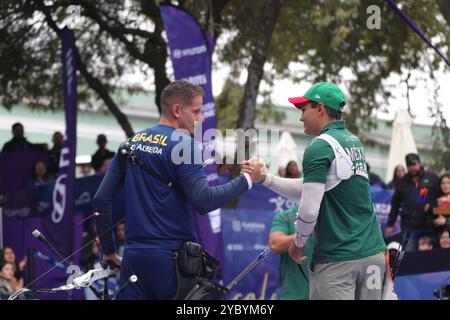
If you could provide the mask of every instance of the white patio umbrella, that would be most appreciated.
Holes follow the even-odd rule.
[[[405,158],[406,154],[411,153],[417,153],[417,149],[416,145],[411,129],[412,119],[409,113],[406,109],[400,109],[397,113],[396,117],[393,124],[392,136],[391,141],[389,153],[388,164],[387,169],[386,182],[391,181],[394,171],[395,167],[398,165],[402,165],[406,168]]]

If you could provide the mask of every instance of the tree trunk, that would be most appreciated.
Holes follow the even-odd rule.
[[[437,0],[437,3],[447,23],[450,28],[450,1],[448,0]]]
[[[155,29],[153,33],[155,38],[146,42],[144,51],[144,55],[148,57],[148,65],[154,70],[155,82],[155,102],[159,112],[161,115],[161,94],[166,85],[170,83],[170,81],[167,76],[166,68],[167,56],[168,58],[167,46],[162,36],[162,32],[165,30],[160,12],[159,4],[154,0],[150,1],[146,0],[141,0],[141,8],[143,13],[151,18],[155,24]]]
[[[259,26],[260,31],[256,36],[254,40],[254,46],[251,55],[251,61],[247,69],[248,76],[244,91],[244,94],[239,106],[239,116],[235,127],[246,130],[255,127],[256,111],[256,102],[259,90],[259,86],[264,73],[264,67],[270,46],[271,40],[283,2],[280,0],[266,0],[261,12]],[[251,156],[250,152],[253,148],[253,141],[245,141],[245,148],[244,150],[246,159]],[[235,173],[237,174],[238,169],[235,169]]]
[[[257,35],[254,44],[254,48],[252,51],[251,62],[247,69],[248,73],[248,77],[245,87],[244,94],[239,107],[239,117],[237,123],[237,128],[247,129],[254,128],[254,126],[256,115],[256,101],[258,94],[260,83],[264,73],[264,67],[270,46],[272,36],[283,1],[277,0],[267,0],[262,10],[260,24],[260,31]]]
[[[264,73],[264,68],[271,42],[272,35],[276,25],[280,10],[283,5],[284,0],[266,0],[260,16],[259,31],[255,36],[254,45],[251,55],[251,62],[247,69],[248,75],[247,81],[245,85],[244,94],[239,106],[239,116],[237,121],[236,128],[244,130],[254,128],[256,116],[256,102],[259,90],[259,86]],[[247,160],[251,156],[250,151],[254,149],[253,141],[245,141],[244,156]],[[240,168],[238,163],[237,150],[235,154],[234,165],[232,177],[239,175]],[[234,208],[237,204],[237,199],[228,205]]]

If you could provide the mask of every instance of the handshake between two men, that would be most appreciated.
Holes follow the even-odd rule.
[[[266,179],[267,173],[267,166],[264,160],[259,158],[252,158],[249,160],[245,160],[241,167],[241,171],[240,172],[241,174],[245,173],[249,174],[251,179],[253,183],[261,183]]]
[[[298,200],[301,198],[302,192],[302,179],[283,178],[271,175],[267,171],[267,165],[263,159],[252,158],[252,159],[245,161],[241,167],[241,174],[248,173],[253,183],[261,183],[273,191],[289,199]],[[291,243],[288,250],[290,256],[296,263],[301,264],[305,262],[307,258],[304,254],[305,243],[307,239],[302,241],[301,236],[297,231]]]

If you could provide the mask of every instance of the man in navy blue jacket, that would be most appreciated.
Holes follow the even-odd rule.
[[[201,153],[192,137],[194,133],[194,124],[204,121],[202,113],[203,88],[184,81],[175,81],[166,86],[161,95],[161,115],[159,125],[137,132],[131,139],[131,150],[152,172],[168,181],[174,182],[174,186],[169,186],[145,172],[142,168],[127,161],[125,170],[121,169],[120,153],[116,153],[108,170],[94,198],[94,210],[99,213],[96,224],[105,258],[121,265],[120,276],[120,285],[124,284],[131,275],[136,274],[138,278],[137,282],[126,286],[120,295],[120,299],[171,299],[175,298],[177,283],[175,266],[172,257],[172,251],[179,248],[186,241],[197,241],[194,218],[192,214],[192,207],[203,215],[218,208],[252,187],[252,182],[248,174],[244,174],[225,184],[209,188],[203,165]],[[126,198],[125,247],[122,262],[116,253],[112,232],[106,232],[112,225],[112,200],[118,188],[124,184]]]

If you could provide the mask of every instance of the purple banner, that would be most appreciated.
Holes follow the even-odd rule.
[[[59,170],[52,196],[53,200],[53,206],[51,214],[44,217],[43,230],[51,242],[57,244],[61,252],[65,256],[73,252],[73,243],[74,205],[74,193],[76,142],[77,91],[75,43],[75,39],[72,31],[66,27],[59,34],[62,44],[61,56],[63,69],[63,82],[65,106],[66,130],[64,144],[59,161]],[[66,232],[59,232],[64,229]]]
[[[372,200],[374,207],[375,212],[377,215],[379,223],[383,233],[387,225],[390,209],[391,211],[391,203],[394,192],[394,189],[390,189],[374,188],[372,186],[371,190]],[[400,217],[399,215],[394,225],[394,234],[399,233],[400,231]]]
[[[257,257],[260,252],[268,247],[268,242],[272,221],[276,214],[272,211],[252,210],[238,210],[222,209],[222,223],[226,263],[226,272],[224,276],[224,282],[226,286],[249,265]],[[278,299],[280,255],[272,254],[265,260],[261,262],[244,277],[238,283],[229,293],[226,298],[232,300],[271,300]]]
[[[239,201],[236,209],[241,210],[250,210],[267,211],[276,213],[280,213],[284,211],[299,207],[299,199],[294,200],[288,199],[278,194],[264,186],[260,184],[254,184],[251,190],[243,194],[239,197]]]
[[[186,12],[177,7],[169,5],[160,5],[160,9],[168,40],[169,48],[174,71],[175,79],[180,80],[185,80],[189,82],[202,87],[205,92],[202,110],[204,117],[201,138],[206,130],[216,128],[215,106],[212,93],[211,72],[211,57],[214,49],[212,40],[209,34],[202,30],[198,22]],[[220,209],[205,215],[196,214],[197,230],[200,240],[205,247],[211,254],[222,262],[224,261],[223,252],[223,242],[220,224]],[[218,185],[217,167],[215,164],[205,168],[210,186]],[[214,157],[215,144],[202,138],[203,155]]]

